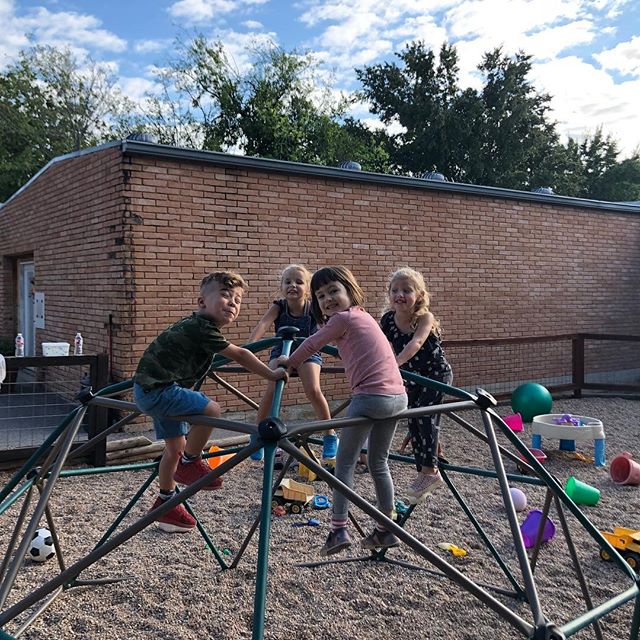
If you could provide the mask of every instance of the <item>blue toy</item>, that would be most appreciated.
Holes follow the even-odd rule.
[[[318,494],[314,496],[312,503],[313,503],[313,508],[319,510],[329,508],[331,504],[327,496],[322,494]]]
[[[305,522],[296,522],[291,525],[294,527],[299,527],[310,526],[315,527],[320,526],[320,521],[314,518],[310,518]]]

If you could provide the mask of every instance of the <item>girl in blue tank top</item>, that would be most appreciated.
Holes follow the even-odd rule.
[[[302,265],[293,264],[286,267],[282,273],[280,285],[282,297],[274,301],[268,310],[256,326],[249,339],[249,343],[257,341],[266,335],[272,325],[275,332],[286,326],[294,326],[300,330],[296,337],[307,337],[317,330],[316,322],[311,313],[310,288],[311,273]],[[318,419],[327,420],[331,418],[330,409],[320,387],[320,375],[322,360],[319,353],[314,353],[298,368],[297,372],[306,395]],[[337,450],[337,437],[333,429],[324,433],[322,460],[330,460],[335,458]],[[267,417],[271,406],[276,385],[269,382],[259,407],[257,418],[258,423]],[[281,345],[276,345],[271,351],[269,365],[273,370],[278,366],[276,360],[281,354]],[[264,451],[260,450],[259,455],[254,454],[254,459],[261,459]]]

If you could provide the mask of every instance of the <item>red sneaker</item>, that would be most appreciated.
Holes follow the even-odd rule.
[[[185,533],[196,527],[196,520],[188,512],[182,503],[175,507],[157,519],[158,527],[162,530],[171,533]],[[164,501],[158,496],[152,507],[151,512],[159,507]]]
[[[200,458],[184,465],[180,460],[174,476],[175,481],[184,485],[190,485],[211,472],[209,465]],[[214,479],[208,484],[203,487],[204,490],[214,490],[220,488],[224,480],[220,477]]]

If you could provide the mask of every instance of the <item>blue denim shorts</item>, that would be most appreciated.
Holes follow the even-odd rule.
[[[320,352],[315,352],[304,362],[306,363],[310,362],[322,366],[323,362]],[[277,358],[282,355],[282,344],[273,347],[270,353],[269,361]],[[292,355],[295,350],[294,348],[291,352]]]
[[[173,438],[183,436],[189,432],[190,424],[185,421],[170,420],[168,416],[189,415],[197,415],[203,413],[210,400],[204,393],[181,387],[175,383],[146,392],[140,385],[134,383],[133,389],[135,402],[139,409],[153,418],[156,438],[161,439]]]

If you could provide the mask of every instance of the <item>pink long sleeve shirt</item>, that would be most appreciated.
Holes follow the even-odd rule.
[[[314,334],[304,340],[291,356],[288,363],[293,368],[299,367],[310,355],[331,342],[335,342],[344,365],[346,375],[353,394],[399,395],[405,393],[405,389],[392,347],[376,321],[361,307],[352,307],[332,316],[327,323]]]

